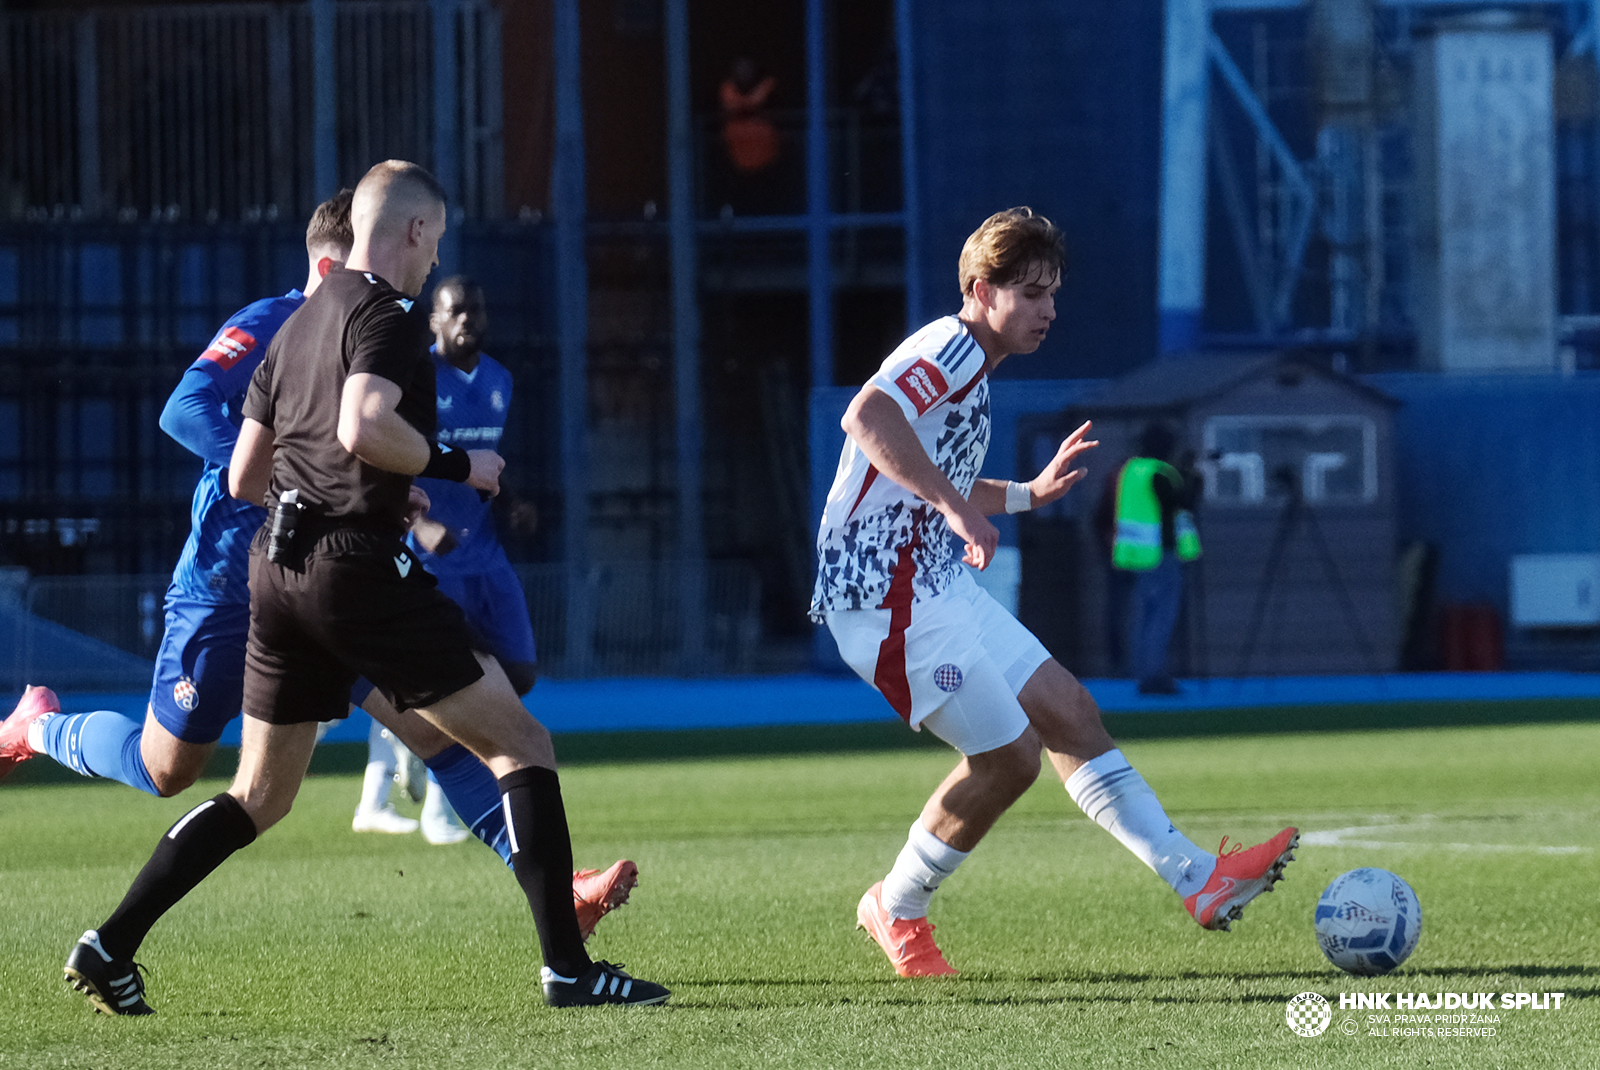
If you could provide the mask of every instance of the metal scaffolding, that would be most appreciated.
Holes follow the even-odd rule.
[[[1523,16],[1534,16],[1553,41],[1557,99],[1553,153],[1556,181],[1560,344],[1569,347],[1562,362],[1593,363],[1597,282],[1596,203],[1600,201],[1600,128],[1593,99],[1600,1],[1471,3],[1459,0],[1167,0],[1159,300],[1163,352],[1182,352],[1227,342],[1313,345],[1336,351],[1360,367],[1385,367],[1384,346],[1410,346],[1416,338],[1417,253],[1411,232],[1417,203],[1415,87],[1417,42],[1450,28],[1523,26]],[[1221,262],[1238,264],[1248,321],[1216,333],[1218,282],[1205,276]],[[1588,113],[1571,114],[1573,96]]]

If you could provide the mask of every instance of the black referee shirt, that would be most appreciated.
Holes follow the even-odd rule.
[[[362,462],[340,444],[337,433],[344,384],[351,374],[367,372],[395,383],[403,389],[397,412],[427,438],[434,438],[436,423],[435,376],[427,351],[431,340],[426,311],[377,275],[335,267],[274,337],[251,382],[241,413],[271,429],[276,439],[271,481],[272,500],[288,489],[299,489],[299,500],[316,516],[393,526],[401,531],[412,476],[384,471]]]

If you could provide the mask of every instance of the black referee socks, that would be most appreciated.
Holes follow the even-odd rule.
[[[223,792],[191,810],[164,834],[150,858],[111,917],[98,928],[102,948],[116,960],[130,959],[156,921],[234,852],[252,843],[258,835],[253,820],[234,797]]]
[[[497,779],[506,811],[512,870],[528,901],[538,933],[545,965],[555,972],[568,978],[580,976],[590,965],[578,927],[572,895],[573,856],[558,776],[554,769],[529,766]]]

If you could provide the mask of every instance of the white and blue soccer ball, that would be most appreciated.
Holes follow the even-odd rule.
[[[1345,872],[1330,882],[1317,903],[1314,922],[1318,943],[1326,957],[1338,968],[1355,975],[1372,976],[1387,973],[1402,964],[1416,947],[1422,924],[1421,905],[1413,889],[1396,874],[1378,868],[1361,868]]]

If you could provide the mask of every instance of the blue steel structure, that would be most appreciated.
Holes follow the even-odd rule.
[[[1405,367],[1412,357],[1407,251],[1410,114],[1373,94],[1362,105],[1365,130],[1314,114],[1327,108],[1312,84],[1302,84],[1288,102],[1277,67],[1290,67],[1304,83],[1316,82],[1316,31],[1343,30],[1366,48],[1365,62],[1402,81],[1409,76],[1413,38],[1421,31],[1466,15],[1528,16],[1551,29],[1560,64],[1595,64],[1598,0],[1503,0],[1165,0],[1159,317],[1161,352],[1199,351],[1210,345],[1311,345],[1349,351],[1385,349],[1390,355],[1363,358],[1366,367]],[[1558,128],[1558,155],[1567,175],[1560,195],[1563,242],[1561,312],[1591,317],[1596,304],[1594,207],[1600,200],[1600,125],[1591,114]],[[1291,45],[1278,55],[1257,56],[1256,70],[1248,73],[1239,56],[1245,22],[1287,28]],[[1248,191],[1240,175],[1240,139],[1272,159],[1272,186]],[[1569,320],[1567,335],[1577,334],[1580,365],[1593,362],[1593,323]],[[1251,213],[1280,213],[1275,247],[1251,231]],[[1263,191],[1284,203],[1264,204]]]
[[[554,7],[555,150],[552,162],[551,201],[555,233],[556,338],[559,357],[558,381],[562,507],[563,555],[569,567],[568,636],[587,636],[592,629],[589,601],[578,593],[588,566],[588,330],[585,152],[583,122],[578,0],[556,0]],[[575,671],[582,673],[584,644],[574,643]]]
[[[702,662],[705,633],[705,589],[702,458],[704,448],[699,297],[696,282],[699,277],[695,219],[694,166],[689,153],[669,147],[692,145],[693,112],[690,86],[687,0],[667,0],[665,14],[669,146],[668,185],[674,369],[674,429],[679,519],[675,551],[684,639],[683,659],[688,665]]]
[[[1209,0],[1166,0],[1162,93],[1161,221],[1159,263],[1159,341],[1162,352],[1186,352],[1198,347],[1204,303],[1205,198],[1207,159]]]

